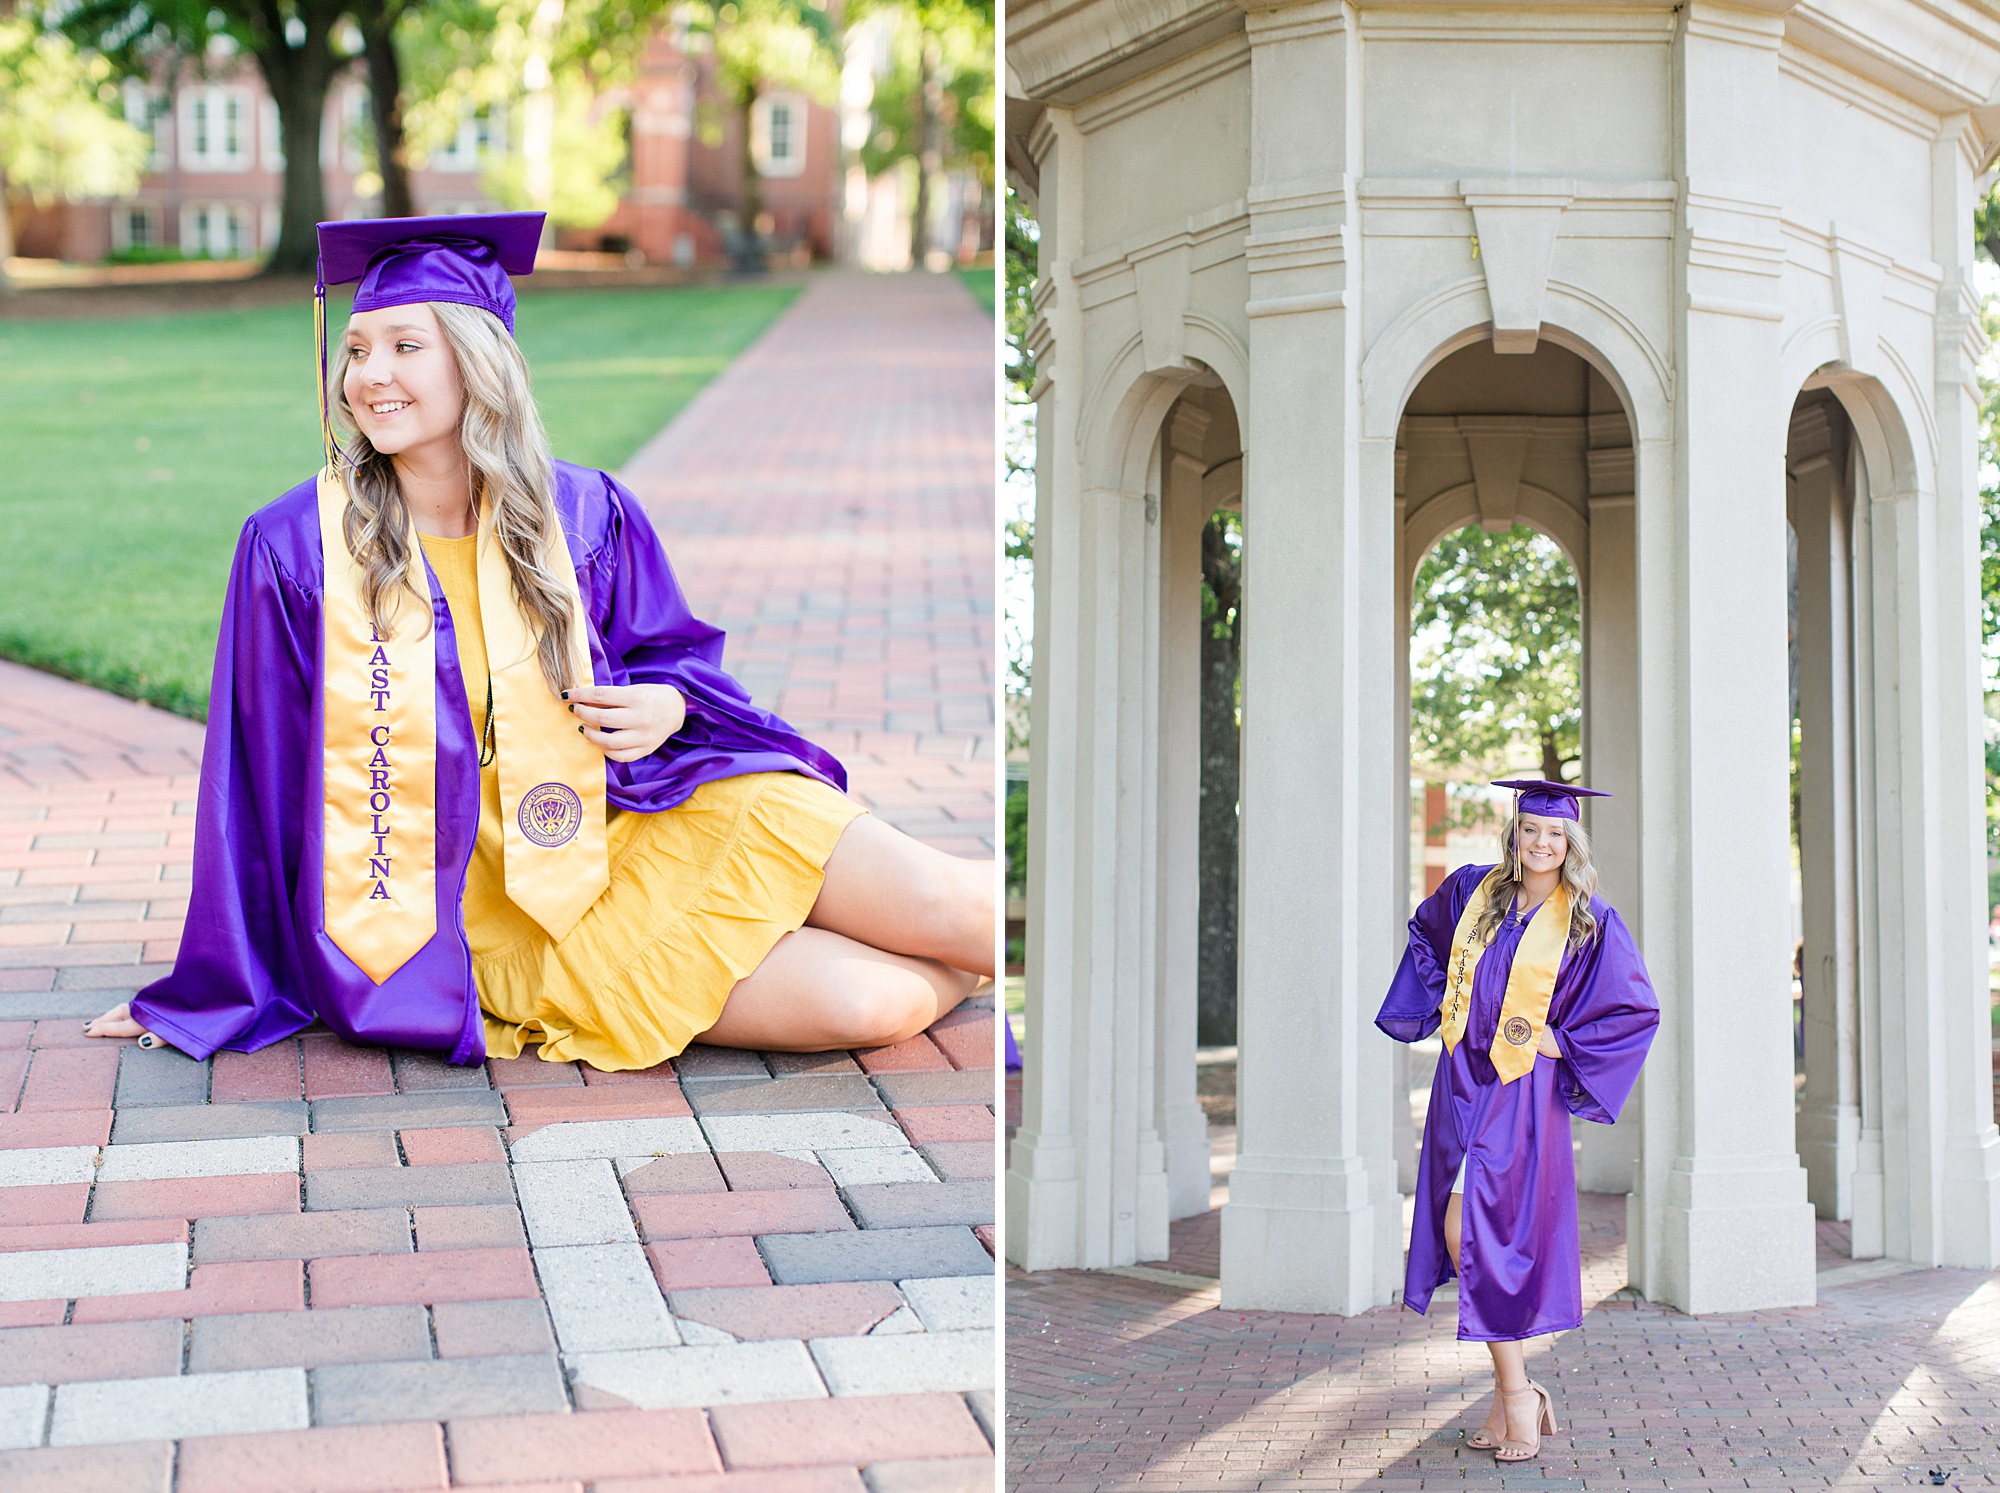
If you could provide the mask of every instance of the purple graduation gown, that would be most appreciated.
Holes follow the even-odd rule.
[[[1436,1288],[1453,1274],[1443,1232],[1446,1205],[1461,1160],[1470,1154],[1464,1191],[1458,1338],[1477,1341],[1509,1341],[1576,1328],[1582,1317],[1576,1186],[1569,1115],[1613,1124],[1636,1080],[1658,1023],[1657,1001],[1640,952],[1616,911],[1595,897],[1590,905],[1600,931],[1586,947],[1567,952],[1559,970],[1548,1020],[1563,1058],[1537,1057],[1532,1071],[1510,1084],[1500,1084],[1489,1055],[1511,965],[1527,921],[1507,918],[1476,968],[1466,1038],[1437,1065],[1422,1144],[1404,1292],[1405,1305],[1423,1314]],[[1398,1041],[1413,1042],[1436,1032],[1454,931],[1463,908],[1492,866],[1471,866],[1453,873],[1411,918],[1409,943],[1375,1024]]]
[[[197,806],[190,904],[174,969],[132,999],[133,1018],[199,1059],[219,1049],[253,1052],[319,1020],[350,1042],[436,1050],[463,1065],[484,1060],[483,1029],[463,919],[463,892],[480,812],[478,754],[451,618],[435,574],[426,566],[436,623],[436,931],[425,945],[379,987],[329,939],[324,929],[321,626],[323,567],[315,481],[308,480],[247,519],[238,544],[221,620]],[[580,586],[596,683],[670,683],[686,697],[687,722],[659,751],[634,763],[607,763],[608,803],[622,809],[657,813],[682,803],[702,784],[734,775],[789,769],[844,790],[841,763],[751,702],[748,693],[720,667],[725,634],[691,616],[657,536],[635,496],[607,474],[558,462],[554,498]]]

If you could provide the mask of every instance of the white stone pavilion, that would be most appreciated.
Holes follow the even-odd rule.
[[[1585,781],[1617,795],[1588,809],[1607,896],[1636,928],[1664,1013],[1644,1080],[1617,1128],[1588,1127],[1581,1185],[1627,1192],[1631,1280],[1647,1297],[1700,1313],[1812,1302],[1816,1214],[1851,1220],[1855,1255],[1988,1269],[2000,1264],[2000,1141],[1994,1123],[1986,934],[1975,364],[1983,343],[1971,281],[1974,203],[2000,142],[2000,7],[1966,0],[1448,6],[1307,0],[1022,0],[1007,17],[1009,171],[1040,217],[1035,670],[1024,1117],[1007,1172],[1006,1256],[1027,1269],[1115,1266],[1165,1256],[1169,1221],[1207,1207],[1210,1167],[1194,1086],[1199,530],[1214,508],[1241,503],[1245,551],[1239,970],[1239,1153],[1221,1228],[1224,1306],[1351,1314],[1390,1301],[1402,1282],[1400,1196],[1412,1184],[1406,1054],[1371,1024],[1404,942],[1409,903],[1408,601],[1414,569],[1437,538],[1468,523],[1533,525],[1568,553],[1585,597]],[[1795,1096],[1791,998],[1787,522],[1798,543],[1806,1079]]]

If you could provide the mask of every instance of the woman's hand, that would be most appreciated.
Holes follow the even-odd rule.
[[[1539,1033],[1536,1046],[1539,1054],[1559,1059],[1563,1055],[1558,1046],[1551,1028],[1544,1026]]]
[[[685,699],[675,687],[658,684],[634,684],[622,686],[576,686],[562,696],[581,723],[578,730],[610,760],[630,763],[652,754],[683,725],[686,717]]]

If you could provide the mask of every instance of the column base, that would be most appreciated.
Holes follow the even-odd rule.
[[[1222,1308],[1354,1316],[1389,1303],[1401,1275],[1401,1220],[1391,1170],[1379,1179],[1389,1191],[1387,1204],[1376,1197],[1367,1166],[1353,1157],[1327,1171],[1286,1169],[1239,1159],[1221,1221]]]
[[[1634,1189],[1639,1146],[1639,1127],[1635,1122],[1608,1126],[1587,1121],[1573,1120],[1572,1127],[1575,1140],[1576,1182],[1579,1191],[1610,1194],[1630,1194]]]
[[[2000,1268],[2000,1133],[1990,1124],[1976,1143],[1946,1149],[1940,1265],[1981,1270]]]
[[[1854,1213],[1853,1182],[1860,1136],[1860,1116],[1857,1104],[1808,1104],[1800,1110],[1797,1123],[1797,1141],[1800,1160],[1807,1173],[1808,1197],[1821,1219],[1850,1220]]]
[[[1197,1101],[1171,1108],[1164,1117],[1165,1166],[1167,1181],[1167,1219],[1176,1220],[1208,1212],[1212,1187],[1210,1146],[1207,1117]]]
[[[1082,1268],[1088,1263],[1080,1257],[1080,1198],[1073,1145],[1037,1144],[1028,1135],[1018,1132],[1013,1144],[1012,1163],[1004,1179],[1006,1201],[1004,1251],[1007,1262],[1027,1271]]]
[[[1660,1238],[1660,1275],[1665,1281],[1667,1303],[1689,1314],[1722,1313],[1814,1304],[1816,1297],[1816,1218],[1805,1194],[1805,1173],[1793,1157],[1731,1158],[1726,1163],[1679,1158],[1670,1179]]]

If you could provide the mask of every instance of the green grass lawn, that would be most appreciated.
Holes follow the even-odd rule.
[[[975,298],[990,316],[995,314],[996,294],[995,270],[991,266],[981,269],[961,269],[956,272]]]
[[[320,464],[310,306],[103,320],[0,321],[0,654],[200,718],[204,717],[224,584],[243,517],[313,473]],[[557,456],[615,470],[762,331],[798,292],[797,287],[750,286],[707,289],[554,291],[523,296],[517,326]],[[329,302],[329,325],[344,322],[346,297]]]

